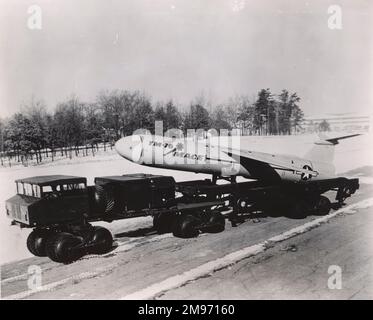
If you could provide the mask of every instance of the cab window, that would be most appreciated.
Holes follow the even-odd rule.
[[[81,190],[85,189],[85,184],[83,183],[70,183],[72,184],[67,184],[61,185],[62,190],[67,191]]]
[[[40,186],[36,185],[32,185],[32,192],[34,197],[36,197],[40,198],[41,196],[40,190]]]
[[[29,196],[36,197],[40,198],[41,196],[40,192],[40,188],[38,185],[34,185],[26,183],[22,183],[24,184],[18,184],[17,188],[18,192],[18,194],[21,194]]]
[[[43,186],[42,191],[43,189],[43,193],[49,193],[53,191],[51,186]]]

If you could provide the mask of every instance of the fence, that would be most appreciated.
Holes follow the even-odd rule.
[[[61,147],[52,149],[32,150],[27,153],[18,151],[14,151],[0,152],[0,165],[3,167],[11,167],[15,165],[22,165],[27,166],[32,163],[39,164],[48,162],[52,162],[63,159],[71,159],[75,157],[83,157],[94,156],[101,151],[105,152],[113,149],[114,143],[100,143],[100,144],[80,146],[70,147]]]

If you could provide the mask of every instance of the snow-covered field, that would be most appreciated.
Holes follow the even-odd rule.
[[[0,168],[0,263],[3,263],[31,256],[26,249],[26,241],[29,231],[10,226],[10,222],[5,215],[5,200],[15,193],[15,179],[38,175],[61,174],[84,176],[88,178],[88,183],[93,184],[94,176],[111,175],[116,175],[139,172],[168,175],[173,175],[177,181],[191,179],[199,179],[207,176],[186,172],[155,169],[131,163],[110,152],[106,154],[100,154],[95,157],[75,158],[39,166],[27,167]],[[366,134],[359,137],[341,141],[336,150],[335,162],[337,173],[343,173],[354,170],[351,174],[360,176],[363,182],[373,182],[367,167],[373,166],[372,135]],[[241,148],[274,153],[293,154],[301,156],[311,147],[314,141],[318,139],[316,135],[306,135],[302,136],[254,137],[242,137]],[[115,222],[105,225],[114,232],[126,226],[133,225],[133,220]],[[136,218],[139,223],[148,222],[149,218]]]

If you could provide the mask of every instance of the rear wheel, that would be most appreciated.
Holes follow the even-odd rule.
[[[209,226],[207,227],[206,231],[212,233],[218,233],[224,231],[225,227],[225,219],[223,215],[219,212],[212,212],[210,215],[210,217],[207,223],[208,223]]]
[[[198,223],[198,219],[192,215],[180,215],[177,219],[173,229],[173,235],[177,237],[185,238],[189,238],[196,237],[199,233],[199,232],[197,228]]]
[[[325,215],[329,214],[329,213],[331,209],[331,203],[329,199],[325,196],[320,196],[317,203],[316,208],[316,213],[320,215]]]
[[[34,229],[30,234],[27,239],[27,247],[28,249],[33,255],[41,257],[47,256],[46,249],[46,243],[48,239],[51,235],[51,232],[47,230],[40,230]]]
[[[106,253],[112,248],[113,244],[113,238],[111,232],[107,229],[102,227],[96,226],[94,228],[93,226],[93,231],[91,241],[93,245],[93,246],[89,251],[90,253],[97,254],[102,254]]]
[[[173,214],[160,213],[160,214],[154,216],[153,219],[153,226],[156,231],[160,234],[171,232],[174,224],[175,222],[175,215]]]
[[[78,246],[82,243],[82,239],[73,235],[69,233],[61,232],[63,233],[58,233],[50,237],[47,242],[46,247],[46,252],[49,258],[53,261],[61,263],[69,263],[74,261],[78,259],[81,255],[76,250],[72,250]]]
[[[310,205],[304,200],[298,200],[290,205],[289,212],[289,217],[291,218],[298,219],[302,219],[306,217],[310,211]]]

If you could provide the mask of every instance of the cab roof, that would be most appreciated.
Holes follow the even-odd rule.
[[[74,183],[86,183],[86,178],[84,177],[75,176],[63,175],[46,175],[44,176],[37,176],[20,179],[18,179],[14,182],[19,183],[28,183],[37,185],[41,186],[52,185],[69,184]]]

